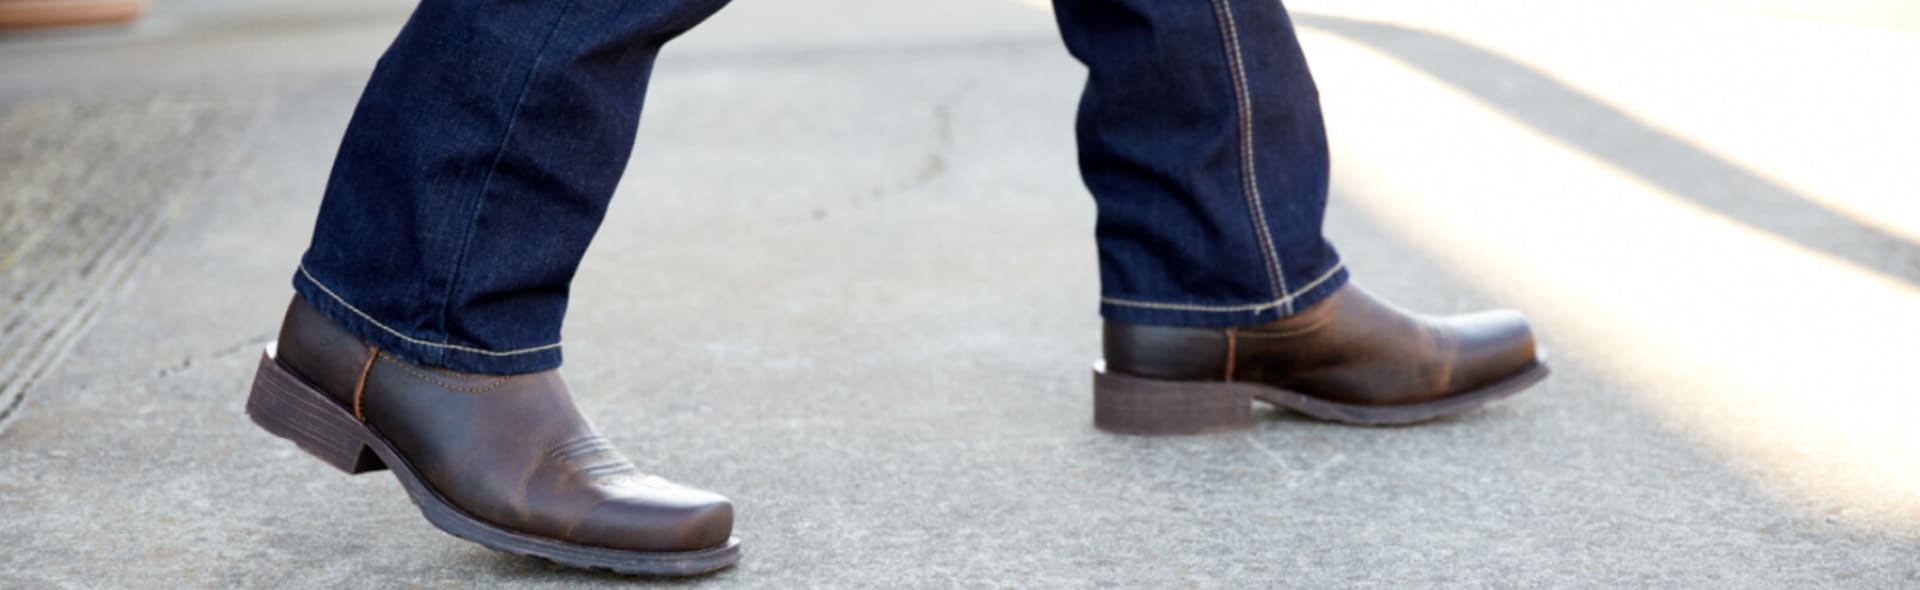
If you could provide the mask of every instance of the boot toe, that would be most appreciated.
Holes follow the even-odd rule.
[[[1525,369],[1535,362],[1539,354],[1534,334],[1526,317],[1516,310],[1495,310],[1452,317],[1448,323],[1457,337],[1459,346],[1450,381],[1453,391],[1469,390],[1513,375]]]
[[[695,551],[724,545],[731,537],[734,513],[732,503],[725,496],[690,488],[675,486],[669,489],[626,490],[599,503],[580,522],[570,535],[575,541],[592,546],[632,551],[663,552]]]

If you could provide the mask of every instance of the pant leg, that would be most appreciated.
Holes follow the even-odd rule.
[[[1081,172],[1097,203],[1103,317],[1126,323],[1209,327],[1258,324],[1289,315],[1334,293],[1347,279],[1340,257],[1321,234],[1328,184],[1328,151],[1316,90],[1284,7],[1278,0],[1055,0],[1055,10],[1067,48],[1090,69],[1077,120]]]
[[[649,75],[660,46],[718,10],[727,0],[565,0],[537,1],[425,0],[378,63],[358,105],[337,156],[313,237],[294,279],[296,292],[357,335],[408,361],[470,372],[505,374],[549,369],[561,364],[560,332],[572,277],[604,213],[631,151]]]

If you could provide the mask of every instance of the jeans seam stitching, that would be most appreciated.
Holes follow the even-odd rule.
[[[457,345],[432,342],[411,337],[380,322],[351,304],[311,274],[303,264],[298,267],[302,277],[349,311],[376,327],[408,343],[423,346],[448,349],[471,353],[493,356],[510,356],[537,352],[560,347],[562,342],[506,351],[494,351]]]
[[[1214,305],[1167,303],[1133,300],[1113,297],[1102,297],[1101,302],[1106,304],[1151,309],[1204,312],[1229,313],[1252,311],[1256,312],[1280,306],[1290,306],[1298,298],[1312,292],[1345,268],[1344,262],[1340,262],[1299,290],[1267,302],[1237,305]]]
[[[1290,315],[1293,310],[1283,267],[1271,237],[1271,231],[1261,202],[1255,165],[1255,150],[1253,138],[1251,93],[1247,85],[1243,58],[1237,33],[1237,25],[1230,0],[1216,0],[1214,4],[1216,19],[1223,31],[1223,41],[1226,45],[1230,77],[1235,90],[1236,112],[1240,125],[1240,144],[1243,189],[1255,226],[1256,240],[1268,265],[1269,285],[1275,295],[1276,306],[1284,306],[1284,313]]]
[[[440,305],[438,321],[443,344],[450,348],[460,348],[449,344],[452,336],[447,320],[447,312],[459,284],[461,270],[471,245],[475,227],[485,204],[485,196],[507,150],[521,110],[547,53],[571,9],[574,3],[570,0],[561,9],[531,63],[507,120],[498,145],[480,185],[472,198],[474,205],[461,236],[460,243]]]

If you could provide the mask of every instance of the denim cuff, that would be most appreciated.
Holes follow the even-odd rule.
[[[1215,328],[1250,326],[1270,323],[1308,308],[1332,295],[1348,282],[1349,276],[1343,263],[1337,260],[1329,268],[1320,272],[1317,279],[1308,283],[1298,290],[1271,301],[1238,303],[1152,300],[1120,296],[1103,296],[1100,310],[1103,318],[1116,322],[1145,325]]]
[[[310,276],[302,268],[292,279],[296,293],[330,319],[367,343],[394,357],[409,363],[461,372],[494,375],[509,375],[544,371],[558,368],[563,363],[560,343],[513,351],[498,352],[448,343],[439,343],[403,334],[356,308]]]

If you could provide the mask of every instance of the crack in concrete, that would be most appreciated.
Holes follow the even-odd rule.
[[[270,96],[215,100],[163,95],[104,102],[49,98],[18,104],[0,119],[0,135],[15,140],[0,148],[0,175],[0,211],[7,212],[5,228],[39,228],[26,239],[0,240],[0,257],[8,261],[0,273],[0,298],[13,304],[0,318],[0,432],[20,417],[28,390],[58,365],[91,325],[96,314],[129,278],[185,200],[237,163],[271,103]]]
[[[181,359],[178,363],[159,369],[155,375],[160,378],[168,378],[184,374],[195,368],[197,363],[202,363],[256,350],[275,340],[278,331],[268,331],[248,337],[238,342],[204,353],[191,353]]]
[[[879,200],[896,195],[914,192],[924,188],[946,175],[950,170],[951,153],[954,147],[954,106],[971,94],[976,84],[969,78],[957,89],[934,102],[929,111],[932,124],[933,141],[931,146],[927,148],[914,172],[901,180],[873,187],[866,200]],[[824,218],[824,211],[815,210],[815,219]]]

